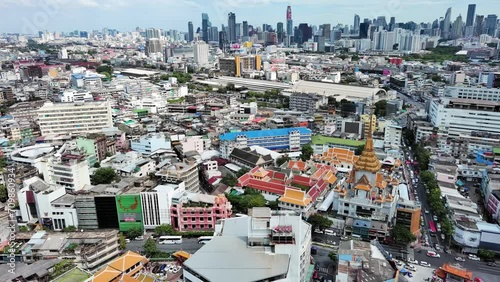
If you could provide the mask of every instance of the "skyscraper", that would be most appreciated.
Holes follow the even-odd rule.
[[[323,24],[322,27],[322,35],[325,39],[326,41],[330,41],[331,33],[331,24]]]
[[[209,22],[209,18],[208,14],[204,13],[202,13],[202,37],[203,41],[207,42],[209,41],[208,30]]]
[[[243,25],[242,29],[243,29],[242,33],[244,37],[248,37],[249,36],[248,29],[248,23],[247,21],[243,21],[242,25]]]
[[[229,14],[228,12],[228,41],[231,43],[236,42],[236,17],[234,13],[230,12]]]
[[[286,29],[287,39],[288,37],[287,44],[289,45],[291,42],[290,38],[294,35],[293,22],[292,17],[292,13],[291,6],[287,6],[286,17],[286,25],[287,23]]]
[[[449,7],[446,12],[445,17],[443,21],[442,36],[444,39],[448,39],[450,36],[450,31],[451,13],[451,7]]]
[[[276,29],[277,35],[277,39],[278,43],[283,43],[284,39],[284,27],[283,22],[278,22],[277,25],[277,31]]]
[[[487,34],[494,37],[496,36],[497,22],[497,15],[493,14],[489,14],[485,20],[485,28],[486,34]]]
[[[459,15],[456,19],[452,26],[451,35],[451,39],[457,39],[462,37],[462,32],[464,25],[461,15]]]
[[[188,24],[188,42],[192,42],[194,39],[194,30],[192,21],[189,21]]]
[[[370,24],[366,22],[360,23],[359,34],[360,39],[367,39],[369,34],[369,28]]]
[[[466,27],[473,26],[474,22],[475,11],[476,9],[476,4],[469,4],[468,7],[468,9],[466,21]]]
[[[354,33],[359,33],[360,18],[359,15],[355,14],[354,17],[354,26],[353,24]]]
[[[475,31],[474,36],[479,36],[484,33],[483,32],[485,28],[484,25],[484,16],[482,15],[476,15],[475,26]]]

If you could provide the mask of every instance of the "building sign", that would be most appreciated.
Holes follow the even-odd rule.
[[[142,216],[142,208],[141,204],[140,195],[121,195],[116,197],[117,215],[118,213],[119,227],[120,231],[127,231],[131,228],[137,227],[143,229]]]

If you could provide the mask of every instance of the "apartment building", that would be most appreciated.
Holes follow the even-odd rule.
[[[43,106],[45,102],[46,101],[33,101],[31,102],[21,102],[14,104],[10,106],[8,111],[10,116],[14,117],[14,119],[19,120],[23,119],[30,120],[34,120],[38,117],[37,110]]]
[[[231,217],[232,213],[232,205],[223,194],[216,196],[187,192],[172,199],[172,204],[170,213],[171,217],[171,224],[173,228],[179,231],[211,231],[215,229],[215,226],[218,221]]]
[[[69,226],[73,226],[78,227],[78,220],[76,210],[74,207],[74,196],[66,193],[66,189],[62,186],[50,185],[37,177],[33,177],[24,181],[23,186],[17,193],[22,221],[27,222],[34,221],[41,224],[44,228],[59,231]]]
[[[480,100],[462,99],[443,99],[432,101],[430,106],[429,115],[430,120],[433,126],[445,130],[450,137],[457,137],[461,134],[466,134],[470,135],[472,131],[482,131],[496,134],[500,134],[500,102]]]
[[[109,102],[105,101],[101,101],[99,102],[86,102],[64,103],[55,103],[47,102],[37,111],[40,128],[42,135],[53,134],[76,134],[101,132],[105,128],[109,128],[113,126],[112,113]]]
[[[398,149],[401,145],[402,131],[402,127],[399,125],[395,123],[389,123],[391,124],[386,124],[384,132],[384,148],[389,149]]]
[[[272,211],[268,208],[254,208],[249,211],[249,216],[234,217],[225,219],[216,228],[216,236],[193,255],[185,262],[184,273],[185,279],[193,282],[210,281],[239,281],[243,282],[276,280],[294,282],[306,281],[307,272],[310,265],[310,251],[312,243],[311,236],[311,226],[293,211]],[[249,266],[247,261],[252,261],[255,265]],[[221,270],[220,265],[228,266]]]
[[[296,151],[300,150],[301,146],[311,143],[312,130],[301,127],[296,127],[294,128],[286,128],[266,130],[262,130],[238,132],[224,133],[219,136],[221,155],[224,158],[228,158],[234,148],[241,148],[253,146],[260,146],[272,150],[285,150]]]
[[[140,153],[145,154],[150,154],[155,151],[161,149],[167,150],[171,150],[171,142],[169,137],[162,133],[157,133],[155,134],[150,134],[134,138],[131,141],[131,149]]]
[[[307,113],[312,114],[321,106],[327,104],[328,100],[326,96],[307,93],[291,93],[289,100],[289,109]]]
[[[160,171],[155,175],[161,177],[162,181],[168,183],[175,183],[184,182],[187,191],[194,192],[200,192],[200,187],[198,171],[198,165],[196,162],[188,161],[178,162],[167,166]]]
[[[500,88],[493,88],[470,86],[447,86],[443,92],[443,97],[450,98],[467,99],[476,100],[491,101],[500,102]]]
[[[66,153],[62,150],[62,154],[56,154],[47,157],[44,161],[45,165],[42,172],[44,176],[44,180],[49,184],[60,185],[76,191],[83,189],[86,185],[90,185],[90,179],[88,163],[86,156],[81,154]]]

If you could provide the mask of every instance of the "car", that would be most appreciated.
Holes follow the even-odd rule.
[[[415,272],[416,270],[415,266],[414,265],[410,265],[408,264],[404,266],[405,269]]]
[[[437,251],[441,251],[442,250],[440,246],[436,243],[434,246],[436,250]]]
[[[174,268],[172,271],[172,273],[176,274],[177,273],[181,270],[181,267],[176,267],[178,268]]]
[[[434,221],[438,221],[438,219],[436,215],[434,215],[433,218]]]
[[[429,214],[429,210],[425,209],[425,214]]]
[[[440,258],[440,255],[437,253],[433,251],[428,251],[427,254],[428,257],[439,258]]]
[[[408,263],[415,264],[419,265],[418,264],[418,261],[413,259],[408,259]]]
[[[443,234],[441,234],[441,238],[444,242],[445,238],[445,235]]]
[[[424,261],[422,261],[421,260],[420,265],[426,267],[430,267],[432,266],[428,263]]]
[[[469,260],[480,261],[480,258],[478,256],[471,254],[469,254],[468,257]]]
[[[494,262],[488,262],[487,265],[490,266],[495,267],[498,265]]]
[[[395,261],[395,264],[398,266],[402,266],[405,264],[401,261]]]
[[[465,259],[462,257],[455,257],[455,261],[461,262],[465,262]]]
[[[134,240],[139,241],[144,240],[144,236],[139,236],[134,239]]]
[[[127,243],[130,243],[130,239],[125,239],[126,244]]]
[[[342,235],[341,240],[345,240],[343,241],[348,240],[349,240],[349,237],[347,236],[343,236]]]

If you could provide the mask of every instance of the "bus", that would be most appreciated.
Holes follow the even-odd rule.
[[[432,233],[436,233],[436,229],[434,221],[430,220],[432,221],[429,221],[429,231]]]
[[[198,243],[200,244],[204,244],[209,241],[214,237],[212,236],[202,236],[198,238]]]
[[[160,236],[158,240],[158,243],[161,244],[182,244],[182,236]]]

